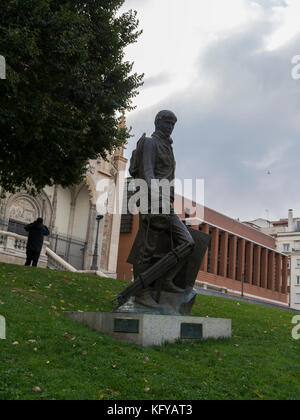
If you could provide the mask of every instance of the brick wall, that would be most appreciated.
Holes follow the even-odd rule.
[[[242,286],[241,282],[209,273],[200,271],[198,275],[197,280],[236,291],[236,293],[228,292],[229,294],[236,295],[234,294],[240,295],[242,290]],[[244,293],[262,298],[260,300],[266,299],[264,301],[272,300],[280,302],[287,304],[287,295],[282,293],[266,289],[249,284],[245,283],[244,286]]]
[[[237,235],[242,236],[250,240],[261,244],[267,247],[275,249],[276,247],[275,240],[274,238],[259,231],[238,221],[220,213],[207,207],[202,207],[198,205],[199,214],[204,214],[204,221],[209,224],[215,225],[222,229],[236,234]],[[196,204],[191,201],[178,195],[177,194],[175,204],[175,208],[182,217],[184,217],[184,209],[187,208],[191,209]],[[190,217],[193,217],[192,213]]]
[[[205,207],[202,211],[204,222],[201,229],[207,233],[210,231],[213,235],[210,250],[210,257],[206,254],[198,276],[198,280],[235,290],[238,295],[241,291],[241,282],[243,274],[246,274],[244,289],[244,293],[287,304],[287,295],[286,291],[287,277],[286,261],[284,260],[275,265],[277,258],[270,248],[275,250],[275,239],[260,232],[227,216]],[[118,279],[131,280],[133,275],[131,265],[126,262],[138,231],[139,216],[134,215],[132,233],[121,233],[120,238],[117,274]],[[194,203],[186,199],[183,207],[183,197],[176,196],[175,211],[179,207],[182,211],[177,211],[181,217],[185,217],[185,208],[191,208]],[[282,272],[282,285],[278,282]],[[254,245],[253,243],[260,244],[261,246]],[[231,236],[228,232],[235,234]],[[220,251],[220,258],[217,256]],[[198,229],[198,225],[193,227]],[[216,225],[219,229],[214,228]]]

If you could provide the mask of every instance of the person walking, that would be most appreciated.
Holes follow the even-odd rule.
[[[44,236],[49,236],[50,234],[49,229],[43,225],[43,218],[38,218],[35,222],[26,226],[25,229],[29,234],[28,237],[26,253],[27,257],[26,261],[25,266],[30,266],[37,267],[41,252],[44,240]]]

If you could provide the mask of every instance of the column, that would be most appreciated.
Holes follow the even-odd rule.
[[[254,251],[254,267],[253,284],[256,286],[260,286],[261,268],[261,247],[259,246],[255,246]]]
[[[93,248],[95,240],[94,236],[95,236],[96,217],[97,215],[96,205],[94,204],[90,201],[89,221],[88,224],[87,235],[86,240],[87,244],[85,249],[84,260],[84,268],[85,270],[89,270],[92,264]]]
[[[276,276],[275,285],[275,289],[277,292],[281,292],[282,278],[282,255],[277,253],[276,256]]]
[[[245,272],[245,258],[246,240],[244,239],[239,239],[238,242],[238,269],[237,280],[241,282],[242,281],[242,277]]]
[[[219,275],[225,277],[227,277],[227,273],[228,255],[228,245],[229,233],[227,232],[222,232],[221,237],[221,241],[220,260],[220,271]]]
[[[268,276],[268,263],[269,259],[268,256],[269,252],[268,249],[264,248],[263,247],[261,254],[261,287],[263,288],[267,288]]]
[[[208,266],[208,250],[207,250],[203,259],[200,270],[203,271],[207,272]],[[205,223],[203,223],[201,227],[201,231],[206,234],[209,234],[209,225]]]
[[[219,240],[219,229],[214,227],[212,235],[211,248],[210,270],[210,273],[217,275],[218,273],[218,260]]]
[[[124,164],[119,170],[116,182],[114,194],[115,196],[114,200],[115,204],[114,207],[114,212],[112,221],[110,243],[108,264],[108,271],[111,273],[116,273],[117,269],[118,257],[120,237],[120,230],[122,213],[124,192],[125,186],[125,167]]]
[[[272,251],[270,251],[269,254],[269,260],[268,275],[267,288],[270,290],[274,290],[275,288],[275,253]]]
[[[252,242],[248,242],[247,244],[246,259],[246,281],[248,284],[252,284],[253,282],[253,261],[254,245]]]
[[[282,286],[281,293],[286,294],[287,294],[288,290],[288,257],[286,256],[283,257],[282,272]]]
[[[58,195],[58,187],[56,184],[54,187],[54,192],[53,196],[52,205],[53,210],[51,224],[51,233],[54,231],[56,224],[57,209]]]
[[[76,199],[75,188],[71,188],[70,190],[71,194],[71,199],[69,217],[68,232],[67,236],[70,237],[71,237],[73,233],[74,221],[75,215]]]
[[[231,236],[229,241],[230,241],[229,261],[229,278],[233,279],[234,281],[236,278],[236,270],[237,250],[237,237],[235,236]]]

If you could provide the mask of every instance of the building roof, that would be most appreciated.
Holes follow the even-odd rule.
[[[288,220],[279,220],[281,221],[276,221],[272,222],[273,226],[275,226],[288,225]]]
[[[197,204],[197,208],[199,205],[199,213],[202,213],[202,218],[201,216],[198,218],[203,219],[203,222],[210,224],[213,226],[217,226],[221,229],[237,235],[259,244],[266,247],[274,249],[276,248],[275,238],[262,232],[256,228],[245,224],[237,220],[216,211],[205,206]],[[176,195],[175,210],[180,204],[180,200],[185,200],[185,204],[195,208],[195,203],[191,200],[189,200],[181,196]],[[182,218],[185,215],[181,214]],[[190,218],[193,218],[192,214]]]

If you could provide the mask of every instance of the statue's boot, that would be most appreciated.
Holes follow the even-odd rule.
[[[186,262],[187,261],[183,260],[174,267],[166,276],[162,283],[162,290],[166,292],[175,293],[184,293],[186,290],[179,287],[174,284],[174,280],[176,276],[181,270],[186,263]]]
[[[162,289],[164,292],[175,293],[184,293],[185,291],[185,289],[180,288],[176,286],[172,280],[173,279],[168,278],[164,281],[163,282]]]
[[[148,290],[144,290],[139,293],[139,294],[135,296],[135,303],[146,307],[149,308],[155,309],[159,309],[161,308],[159,304],[153,299]]]

